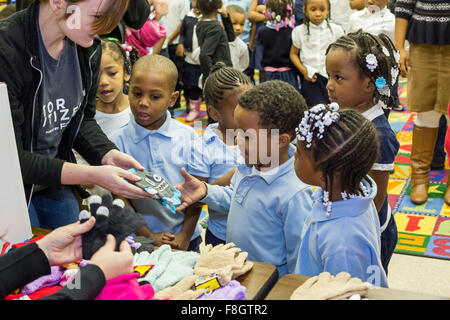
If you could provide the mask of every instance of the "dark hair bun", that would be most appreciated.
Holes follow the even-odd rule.
[[[224,62],[220,61],[216,63],[211,67],[210,74],[211,72],[211,74],[225,67],[227,67],[227,66]]]

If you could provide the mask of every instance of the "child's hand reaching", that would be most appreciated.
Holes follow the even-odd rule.
[[[180,232],[179,233],[175,235],[171,235],[173,236],[173,240],[167,241],[163,240],[165,244],[169,244],[173,249],[177,249],[186,251],[189,246],[190,242],[190,238],[185,235],[184,233]]]
[[[155,245],[157,246],[161,246],[164,244],[171,244],[171,242],[175,240],[175,236],[172,233],[168,232],[162,232],[160,233],[151,233],[151,239],[152,237],[155,241]]]
[[[317,80],[317,74],[314,74],[312,78],[309,77],[308,74],[304,74],[305,79],[310,82],[315,83]]]
[[[180,199],[182,204],[176,208],[177,212],[181,211],[185,209],[189,206],[195,203],[204,198],[207,194],[207,187],[205,183],[189,174],[183,167],[181,173],[185,181],[174,187],[182,193]]]

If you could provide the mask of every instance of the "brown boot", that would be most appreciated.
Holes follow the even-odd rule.
[[[439,128],[428,128],[415,125],[414,124],[412,141],[411,160],[412,171],[411,176],[412,188],[410,196],[411,201],[416,204],[422,204],[426,202],[428,198],[429,177],[429,173]]]

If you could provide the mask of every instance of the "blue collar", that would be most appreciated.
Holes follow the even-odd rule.
[[[130,113],[130,124],[129,129],[134,143],[137,143],[144,139],[149,135],[158,134],[165,136],[169,138],[173,138],[173,130],[171,130],[172,125],[171,124],[172,120],[170,112],[166,110],[166,119],[164,123],[163,123],[161,127],[155,130],[149,130],[136,123],[133,113]]]
[[[311,222],[319,222],[344,217],[353,217],[358,216],[367,211],[369,207],[373,204],[373,200],[377,192],[377,187],[375,181],[369,176],[368,175],[363,181],[364,186],[368,189],[370,193],[367,197],[350,199],[338,201],[332,203],[331,214],[329,218],[326,215],[326,207],[322,204],[323,198],[323,192],[321,188],[316,189],[313,194],[313,207],[311,215]],[[372,185],[371,187],[369,181]]]
[[[295,159],[294,156],[294,152],[296,147],[291,144],[290,143],[288,152],[289,156],[289,160],[279,166],[268,171],[260,171],[251,166],[245,165],[247,164],[242,164],[238,165],[237,169],[244,175],[249,176],[257,176],[262,178],[269,185],[273,183],[276,179],[285,174],[292,171],[294,167],[294,163]]]

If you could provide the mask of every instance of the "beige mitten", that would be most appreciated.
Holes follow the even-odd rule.
[[[174,286],[168,287],[158,292],[154,296],[153,298],[163,300],[163,299],[180,300],[193,300],[205,293],[207,289],[192,290],[196,280],[197,280],[199,276],[193,275],[185,277],[176,284]]]
[[[346,298],[358,293],[361,297],[365,295],[371,286],[369,283],[363,282],[357,278],[351,278],[350,274],[343,272],[339,273],[336,277],[332,276],[327,272],[323,272],[317,276],[311,277],[292,293],[290,300],[334,300]]]
[[[253,267],[253,263],[246,260],[248,255],[248,252],[241,252],[241,249],[237,248],[234,243],[229,243],[225,244],[220,244],[213,247],[209,244],[202,250],[195,266],[194,267],[194,274],[201,276],[203,276],[214,273],[219,273],[226,274],[231,271],[231,278],[234,279],[247,272]]]

